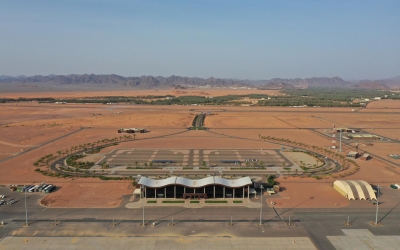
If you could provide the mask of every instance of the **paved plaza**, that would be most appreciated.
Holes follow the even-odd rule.
[[[287,250],[292,249],[313,250],[317,249],[313,244],[309,238],[305,237],[236,237],[229,238],[225,237],[181,237],[176,237],[6,237],[0,244],[0,249],[9,250],[36,250],[57,249],[80,250],[98,250],[115,249],[122,250],[126,249],[145,250],[222,250],[240,249],[263,250]]]
[[[369,250],[373,249],[375,250],[379,250],[400,249],[400,236],[376,236],[372,234],[369,230],[365,229],[342,229],[344,236],[327,236],[327,237],[334,247],[338,250],[356,249],[361,250]]]

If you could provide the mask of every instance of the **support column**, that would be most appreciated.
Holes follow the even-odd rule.
[[[147,189],[148,188],[144,187],[144,198],[146,198],[147,194]]]
[[[235,188],[233,188],[233,194],[232,198],[235,198]]]
[[[174,199],[176,199],[176,185],[174,185]]]
[[[157,198],[156,194],[156,190],[157,190],[155,187],[154,191],[155,189],[155,198]]]
[[[223,197],[225,200],[225,187],[223,187]]]
[[[206,193],[206,188],[204,186],[204,193]]]
[[[243,200],[245,197],[245,187],[243,187]]]
[[[184,192],[182,193],[186,193],[186,188],[184,186]]]
[[[248,192],[248,198],[249,200],[250,187],[251,186],[247,186]]]
[[[214,190],[213,194],[214,200],[215,198],[215,184],[213,187],[213,192]]]
[[[168,198],[166,196],[166,186],[164,189],[164,198]]]

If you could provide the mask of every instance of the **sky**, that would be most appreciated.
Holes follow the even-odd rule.
[[[216,0],[170,0],[166,1],[104,0],[12,0],[0,2],[0,75],[97,74],[116,74],[124,76],[139,76],[143,75],[233,78],[254,80],[261,79],[282,78],[331,77],[338,76],[346,80],[381,79],[400,76],[400,0],[374,0],[266,0],[262,1]]]

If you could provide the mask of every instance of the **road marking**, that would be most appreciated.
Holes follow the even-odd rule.
[[[48,208],[47,207],[42,210],[43,211],[44,211]]]

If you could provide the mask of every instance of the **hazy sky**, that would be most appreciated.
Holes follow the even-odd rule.
[[[154,1],[114,0],[5,0],[0,2],[0,75],[17,75],[89,73],[102,74],[114,73],[126,76],[155,75],[168,76],[172,75],[250,79],[268,79],[276,77],[287,78],[321,76],[339,76],[345,79],[374,79],[400,76],[400,0],[342,0],[294,0],[290,1],[280,0],[261,1],[241,0]]]

